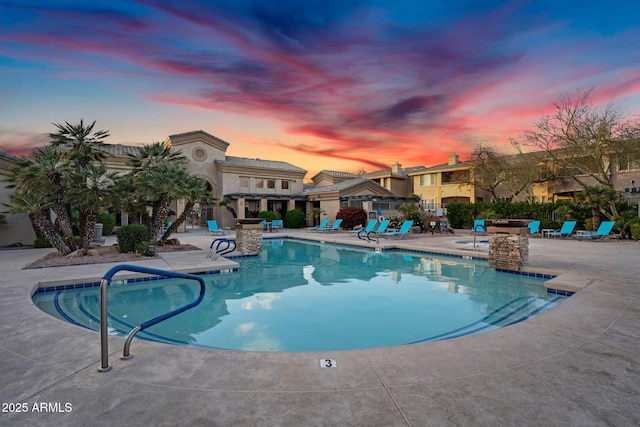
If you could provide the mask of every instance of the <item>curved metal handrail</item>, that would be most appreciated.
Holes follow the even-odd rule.
[[[214,259],[218,256],[222,256],[232,252],[236,249],[236,242],[234,239],[224,238],[219,238],[213,240],[210,246],[210,250],[207,257],[211,257]],[[223,250],[219,247],[224,243],[226,243],[226,246]],[[230,247],[233,242],[233,248]],[[214,244],[216,245],[215,250],[214,249]]]
[[[197,299],[193,302],[134,327],[127,337],[125,342],[122,359],[127,359],[131,357],[129,350],[130,344],[133,338],[138,332],[192,308],[199,304],[204,299],[205,287],[205,282],[202,277],[190,274],[150,268],[132,265],[123,264],[111,268],[103,277],[100,283],[100,327],[101,349],[101,365],[98,370],[102,372],[110,371],[111,367],[108,361],[108,338],[107,305],[107,289],[114,275],[120,271],[128,271],[154,275],[181,278],[198,281],[200,284],[200,293]]]

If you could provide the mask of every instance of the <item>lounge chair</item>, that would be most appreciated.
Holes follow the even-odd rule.
[[[576,221],[565,221],[562,226],[560,230],[554,231],[547,233],[548,238],[549,237],[554,237],[559,236],[565,238],[571,236],[576,225]]]
[[[375,227],[377,225],[378,221],[374,219],[374,220],[369,221],[369,222],[365,228],[351,230],[348,232],[353,233],[359,233],[363,232],[367,233],[372,231]]]
[[[533,235],[536,234],[540,234],[540,229],[541,221],[537,220],[534,220],[528,224],[529,232],[529,233]]]
[[[283,220],[273,220],[272,223],[272,231],[274,232],[279,230],[280,231],[284,230],[283,229]]]
[[[305,228],[306,231],[316,231],[320,228],[323,228],[327,226],[329,222],[329,220],[330,219],[326,218],[322,220],[322,222],[318,225],[314,226]]]
[[[484,233],[486,236],[487,230],[485,225],[485,221],[481,219],[476,219],[475,221],[474,219],[474,224],[472,230],[471,229],[472,234],[479,233]]]
[[[596,240],[602,240],[611,233],[612,230],[615,223],[614,221],[603,221],[595,232],[587,233],[576,234],[576,238],[580,240],[588,238],[591,239],[596,238]]]
[[[208,232],[214,234],[212,235],[219,234],[224,235],[225,231],[224,230],[219,228],[216,220],[209,220],[207,221],[208,227]]]
[[[382,233],[383,236],[388,237],[386,236],[394,237],[398,239],[402,239],[406,234],[408,234],[413,224],[413,220],[405,220],[398,231],[391,231]]]
[[[385,232],[391,220],[384,220],[379,224],[378,228],[367,232],[365,230],[361,230],[358,234],[358,238],[364,240],[370,240],[368,241],[376,240],[378,243],[378,235]],[[364,235],[366,237],[361,237]]]
[[[328,226],[322,227],[321,227],[316,231],[323,232],[332,232],[338,229],[341,224],[343,220],[341,219],[337,219],[332,225],[331,227],[326,227]]]

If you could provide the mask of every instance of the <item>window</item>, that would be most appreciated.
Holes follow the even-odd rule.
[[[240,182],[240,188],[247,189],[249,188],[249,178],[247,177],[242,177],[242,176],[239,178]]]
[[[256,178],[255,183],[255,187],[260,189],[264,188],[264,180],[260,178]]]
[[[271,189],[275,189],[275,180],[267,180],[267,188]]]
[[[422,209],[428,211],[432,211],[436,209],[436,204],[435,199],[431,198],[432,199],[422,199],[421,201]]]
[[[463,171],[447,172],[442,172],[442,184],[456,183],[458,184],[462,183],[469,182],[470,176],[468,169]]]
[[[285,180],[282,180],[281,183],[281,189],[289,189],[289,181]]]
[[[423,174],[425,175],[420,175],[420,186],[432,186],[436,185],[436,178],[435,174]]]
[[[626,171],[639,169],[639,162],[637,161],[632,160],[629,156],[623,156],[618,159],[618,170],[621,171]]]

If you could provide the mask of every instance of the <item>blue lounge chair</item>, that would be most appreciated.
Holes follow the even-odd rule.
[[[370,240],[368,241],[376,240],[378,243],[378,235],[386,231],[389,224],[390,220],[384,220],[379,224],[378,228],[368,232],[365,232],[365,230],[361,230],[358,234],[358,238],[364,240]]]
[[[549,232],[546,236],[553,237],[559,236],[565,238],[569,237],[572,234],[574,229],[576,225],[576,221],[565,221],[562,226],[560,230],[556,231]]]
[[[323,228],[327,226],[329,222],[329,220],[330,219],[326,218],[322,220],[322,222],[318,225],[314,226],[305,228],[306,231],[316,231],[320,228]]]
[[[372,231],[375,227],[377,225],[378,221],[374,219],[375,220],[371,220],[364,229],[358,229],[350,230],[350,233],[359,233],[363,232],[367,233]]]
[[[272,223],[272,231],[274,232],[279,230],[282,231],[283,229],[283,220],[273,220]]]
[[[382,233],[382,235],[386,237],[387,236],[394,237],[398,239],[402,239],[406,234],[408,234],[413,224],[413,220],[405,220],[398,231],[391,231]]]
[[[317,231],[324,232],[332,232],[338,229],[341,224],[343,220],[341,219],[337,219],[332,225],[331,227],[322,227],[317,230]]]
[[[534,220],[528,224],[529,232],[531,234],[540,234],[540,226],[541,222],[538,220]]]
[[[615,223],[614,221],[603,221],[600,225],[596,231],[591,233],[587,233],[577,234],[576,238],[580,240],[588,238],[590,239],[597,238],[597,240],[602,240],[611,233],[612,230]]]
[[[212,235],[218,234],[222,234],[220,235],[226,234],[224,230],[219,228],[216,220],[209,220],[207,221],[208,227],[208,232],[214,234]]]
[[[472,230],[471,229],[472,234],[479,233],[484,233],[486,236],[487,230],[485,225],[485,221],[481,219],[476,219],[475,221],[474,219],[474,224]]]

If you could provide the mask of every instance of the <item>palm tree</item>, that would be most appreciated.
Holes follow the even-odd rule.
[[[205,180],[192,176],[190,176],[185,183],[185,189],[184,198],[186,202],[182,212],[171,225],[163,235],[160,240],[166,241],[178,228],[187,218],[191,213],[196,203],[210,204],[214,202]]]
[[[72,181],[76,184],[72,186],[67,196],[72,203],[77,206],[80,213],[80,224],[79,231],[81,239],[81,248],[88,249],[93,239],[94,232],[95,228],[96,218],[101,209],[107,207],[111,204],[109,200],[116,187],[115,183],[118,178],[116,173],[112,172],[108,172],[105,163],[99,164],[90,164],[80,173],[73,174]]]
[[[60,254],[67,255],[72,251],[61,237],[55,230],[49,216],[49,211],[53,204],[51,198],[43,195],[32,193],[28,194],[14,194],[10,200],[10,213],[27,213],[35,229],[48,239],[52,246],[57,249]]]
[[[135,188],[141,199],[148,201],[152,208],[152,214],[150,230],[150,237],[155,238],[159,234],[165,219],[168,214],[170,204],[173,199],[179,199],[184,197],[188,193],[187,188],[190,176],[187,170],[180,164],[172,163],[168,161],[158,162],[153,169],[143,171],[134,177],[133,183]]]
[[[238,218],[237,213],[233,207],[230,205],[233,203],[232,199],[228,198],[224,198],[224,199],[217,202],[217,205],[221,207],[225,207],[226,210],[231,213],[234,219]]]
[[[71,219],[70,206],[65,197],[68,192],[68,179],[72,168],[63,160],[64,154],[59,148],[48,147],[46,148],[36,148],[29,158],[20,159],[8,179],[10,183],[8,187],[16,189],[17,194],[34,194],[46,196],[50,196],[51,200],[50,207],[56,215],[55,229],[60,231],[67,245],[71,250],[75,249],[74,236]]]
[[[180,150],[175,150],[172,146],[159,142],[145,145],[138,150],[136,154],[129,154],[129,158],[127,164],[133,168],[134,174],[146,170],[150,170],[156,167],[161,161],[180,162],[185,162],[186,158]]]
[[[104,144],[103,140],[110,135],[107,131],[102,130],[93,132],[96,121],[85,127],[82,118],[79,124],[73,126],[66,121],[64,125],[53,123],[58,128],[58,132],[49,134],[51,141],[51,145],[55,147],[63,147],[66,151],[65,159],[72,163],[76,163],[82,170],[94,162],[101,162],[105,160],[108,154],[105,151],[100,149]]]
[[[617,213],[615,209],[615,201],[618,199],[618,195],[612,187],[601,185],[596,185],[594,186],[585,186],[582,192],[576,194],[575,198],[577,203],[584,206],[590,206],[592,213],[593,229],[597,230],[600,224],[600,220],[601,214],[603,214],[612,220]],[[606,206],[611,209],[611,213],[603,209]]]

